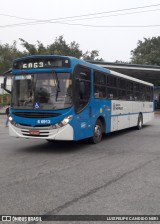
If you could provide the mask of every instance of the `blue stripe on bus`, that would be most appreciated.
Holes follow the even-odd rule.
[[[141,113],[139,112],[135,113],[131,113],[123,114],[119,114],[111,115],[111,117],[118,116],[122,116],[131,115],[135,115]],[[153,113],[155,112],[153,111],[149,112],[142,112],[142,114]]]

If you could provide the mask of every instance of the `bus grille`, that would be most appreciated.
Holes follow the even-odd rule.
[[[56,113],[40,113],[26,112],[13,112],[13,114],[20,117],[29,118],[48,118],[60,116],[62,114]]]
[[[24,136],[28,137],[27,136],[31,137],[35,137],[39,138],[44,137],[48,137],[49,136],[49,132],[47,132],[41,131],[39,135],[30,134],[29,131],[27,131],[21,130],[21,132]]]

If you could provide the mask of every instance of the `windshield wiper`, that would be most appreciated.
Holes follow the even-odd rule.
[[[61,92],[59,82],[58,76],[56,72],[54,70],[53,73],[54,78],[56,78],[56,102],[58,97],[59,92]]]

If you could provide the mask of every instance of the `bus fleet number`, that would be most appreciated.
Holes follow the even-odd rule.
[[[37,120],[37,123],[40,124],[50,124],[52,122],[49,120]]]

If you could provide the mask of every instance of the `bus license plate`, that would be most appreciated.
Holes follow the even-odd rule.
[[[36,136],[40,135],[40,132],[37,130],[29,130],[29,134],[32,135],[38,135]]]

